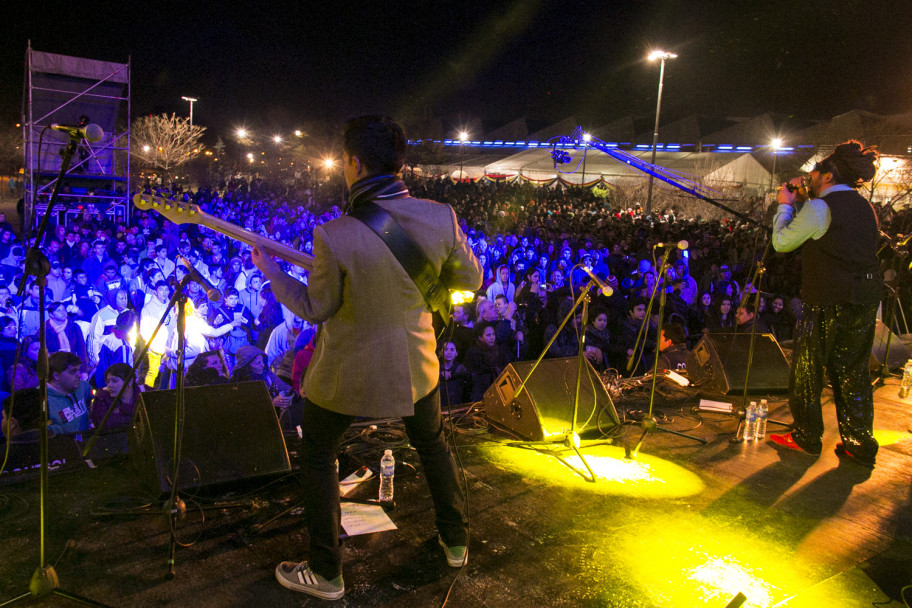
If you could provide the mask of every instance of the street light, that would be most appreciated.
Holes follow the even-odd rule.
[[[182,99],[189,102],[189,124],[192,129],[193,123],[193,103],[199,100],[196,98],[186,96],[182,96]]]
[[[678,54],[659,50],[655,50],[650,53],[647,60],[651,61],[660,60],[660,73],[655,125],[652,145],[651,164],[654,165],[655,161],[658,136],[661,102],[662,97],[665,63],[666,59],[670,59],[677,58]],[[653,184],[654,177],[650,174],[648,189],[646,208],[647,215],[651,213],[651,208]]]
[[[782,146],[782,138],[775,138],[771,140],[770,145],[772,152],[773,157],[772,162],[772,173],[771,171],[769,190],[772,191],[775,178],[776,167],[777,153],[778,149]]]
[[[464,145],[468,139],[469,135],[466,131],[462,131],[459,133],[460,147],[460,161],[459,180],[462,181],[463,179],[463,173],[464,151]]]

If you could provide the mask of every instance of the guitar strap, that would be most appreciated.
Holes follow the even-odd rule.
[[[349,216],[359,220],[371,229],[387,246],[400,264],[417,286],[431,311],[439,315],[445,327],[448,323],[451,311],[449,292],[440,280],[432,265],[414,241],[388,212],[372,202],[365,201],[349,212]]]

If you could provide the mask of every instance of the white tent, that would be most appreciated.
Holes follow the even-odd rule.
[[[535,180],[547,180],[559,176],[565,181],[578,184],[591,182],[600,179],[617,184],[649,177],[631,166],[621,162],[594,148],[589,148],[584,156],[582,150],[566,150],[570,155],[570,162],[555,167],[550,148],[526,149],[483,166],[483,173],[512,176],[518,175]],[[770,173],[750,153],[706,153],[661,151],[656,153],[656,164],[676,173],[686,180],[698,181],[714,189],[739,188],[745,193],[760,194],[769,188]],[[642,149],[628,153],[648,162],[652,150]],[[475,177],[478,172],[466,166],[466,172]]]

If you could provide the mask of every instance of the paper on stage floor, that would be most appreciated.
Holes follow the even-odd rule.
[[[349,503],[343,502],[341,506],[342,510],[341,517],[341,524],[347,535],[351,536],[397,529],[395,525],[379,505],[369,505],[357,503]]]

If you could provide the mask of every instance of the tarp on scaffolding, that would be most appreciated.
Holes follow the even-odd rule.
[[[129,84],[129,65],[42,52],[28,49],[31,128],[26,138],[33,143],[27,165],[43,172],[57,172],[60,167],[60,152],[70,140],[66,134],[44,129],[54,123],[77,125],[84,116],[91,123],[101,126],[106,136],[102,141],[92,144],[83,141],[79,152],[73,162],[76,172],[97,175],[111,175],[115,174],[114,149],[118,146],[114,140],[118,129],[123,130],[126,125],[119,125]],[[44,134],[39,157],[38,143],[43,130]]]

